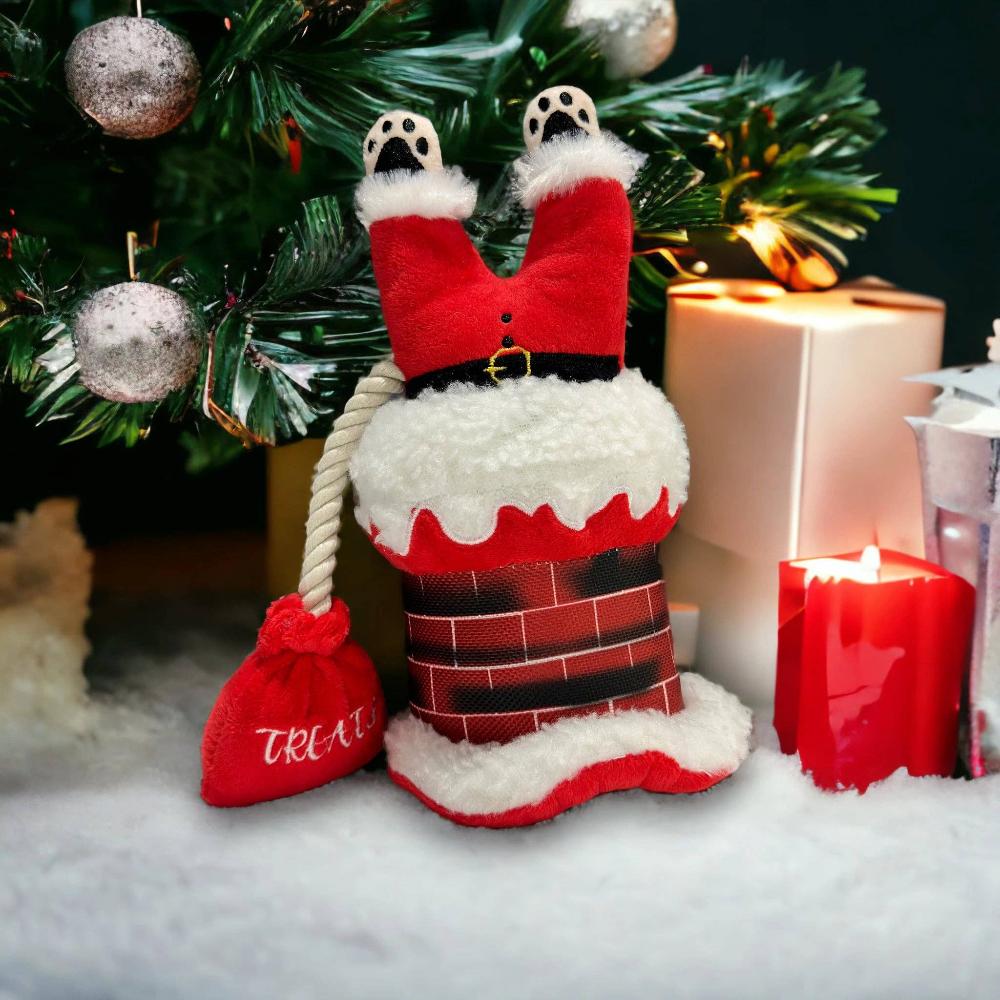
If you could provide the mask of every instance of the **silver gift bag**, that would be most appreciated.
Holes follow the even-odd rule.
[[[926,558],[966,578],[976,589],[977,597],[963,736],[963,754],[974,777],[1000,771],[1000,497],[1000,363],[949,369],[913,378],[942,388],[929,416],[908,418],[917,437],[922,477]]]

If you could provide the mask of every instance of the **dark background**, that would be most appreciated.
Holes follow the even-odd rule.
[[[745,55],[753,62],[781,57],[788,67],[819,74],[836,62],[868,69],[868,93],[881,103],[888,135],[870,155],[871,170],[902,191],[898,208],[874,227],[866,243],[849,247],[849,277],[874,273],[906,288],[944,298],[948,306],[945,364],[983,360],[991,321],[1000,311],[997,294],[1000,271],[996,236],[1000,143],[1000,69],[1000,4],[994,0],[963,0],[957,4],[930,0],[850,0],[836,4],[807,3],[803,0],[679,0],[680,40],[664,71],[671,76],[703,62],[724,73],[733,70]],[[160,425],[140,447],[97,449],[89,442],[60,447],[58,426],[30,427],[23,415],[25,400],[8,387],[0,400],[3,458],[0,464],[0,522],[46,496],[79,495],[83,527],[93,545],[133,536],[264,526],[264,460],[258,451],[221,470],[188,477],[172,429]]]

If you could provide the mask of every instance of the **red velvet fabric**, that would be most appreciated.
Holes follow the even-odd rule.
[[[690,771],[681,767],[673,759],[658,751],[648,751],[591,765],[558,785],[540,801],[501,812],[474,814],[456,812],[437,803],[406,777],[390,769],[389,774],[394,782],[415,796],[434,812],[460,825],[491,828],[505,828],[527,826],[546,820],[602,794],[617,791],[638,788],[657,793],[693,793],[703,791],[730,776],[730,772],[712,774]]]
[[[506,335],[528,351],[614,355],[623,359],[627,304],[628,273],[633,230],[628,196],[618,181],[590,178],[568,194],[547,198],[539,205],[522,267],[513,277],[499,277],[487,268],[459,221],[408,216],[379,220],[370,227],[372,260],[396,363],[407,378],[496,353]],[[586,282],[586,294],[581,294],[581,282]]]
[[[408,554],[400,555],[375,542],[377,549],[396,567],[415,575],[471,570],[493,569],[522,562],[561,561],[589,556],[613,548],[622,548],[660,541],[673,527],[680,514],[680,507],[671,515],[666,487],[657,505],[640,519],[631,517],[626,494],[618,494],[601,510],[592,516],[580,530],[569,528],[559,521],[548,504],[529,515],[514,507],[502,507],[498,513],[496,529],[488,539],[476,545],[464,545],[447,536],[433,513],[425,508],[416,515]]]
[[[327,613],[316,617],[304,609],[299,594],[279,598],[269,609],[255,649],[223,687],[205,727],[202,745],[202,798],[214,806],[244,806],[309,790],[359,769],[380,751],[385,724],[385,703],[372,661],[360,646],[348,639],[349,617],[346,605],[337,599]]]

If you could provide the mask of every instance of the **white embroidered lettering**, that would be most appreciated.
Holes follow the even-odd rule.
[[[285,750],[286,761],[291,762],[291,761],[300,762],[306,759],[306,745],[309,739],[309,730],[305,729],[297,729],[293,727],[289,731],[288,738]]]
[[[277,737],[287,735],[285,730],[262,728],[255,730],[257,734],[269,733],[264,752],[264,760],[266,765],[271,765],[277,762],[280,756],[281,751],[274,753],[274,747]]]
[[[266,735],[262,758],[267,766],[283,761],[288,764],[303,762],[307,760],[317,761],[333,752],[336,743],[345,748],[350,748],[355,739],[360,739],[375,728],[378,722],[378,708],[377,699],[373,697],[370,712],[366,717],[364,706],[350,713],[349,719],[353,720],[353,729],[346,728],[344,719],[338,720],[332,729],[326,730],[322,723],[306,728],[292,727],[288,729],[260,728],[255,731],[259,735]]]

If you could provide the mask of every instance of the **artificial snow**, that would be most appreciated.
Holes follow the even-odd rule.
[[[758,717],[758,748],[732,779],[697,797],[669,797],[630,792],[604,797],[538,827],[510,832],[461,829],[433,815],[380,772],[363,773],[303,796],[242,810],[214,810],[198,799],[200,730],[220,684],[251,646],[261,610],[237,603],[198,603],[122,614],[106,636],[98,635],[90,673],[99,725],[72,747],[17,755],[0,732],[0,998],[314,997],[501,998],[659,997],[958,998],[995,996],[1000,974],[995,915],[1000,909],[1000,776],[971,782],[896,776],[863,795],[822,793],[778,750],[765,713]]]
[[[54,499],[41,502],[34,512],[21,511],[13,522],[0,524],[0,748],[6,741],[8,754],[82,734],[92,721],[83,666],[90,647],[84,632],[91,586],[91,558],[76,524],[76,504],[71,500]]]

